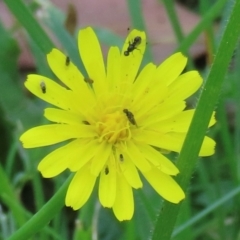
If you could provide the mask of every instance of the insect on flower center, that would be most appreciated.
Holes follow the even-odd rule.
[[[109,113],[104,114],[101,119],[97,124],[98,132],[101,140],[104,140],[110,143],[116,143],[120,141],[124,141],[130,138],[131,135],[129,122],[125,115],[123,111],[117,110],[115,112]]]

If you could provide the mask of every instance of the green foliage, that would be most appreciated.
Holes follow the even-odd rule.
[[[53,179],[43,179],[37,171],[37,165],[43,156],[48,153],[51,147],[35,150],[23,150],[18,140],[20,134],[30,127],[35,126],[45,121],[42,116],[45,104],[28,93],[22,85],[27,75],[18,68],[19,47],[14,37],[14,32],[7,31],[0,22],[0,127],[1,134],[0,160],[0,240],[55,239],[91,240],[96,236],[102,240],[121,240],[172,239],[176,240],[189,239],[220,240],[240,239],[240,200],[239,196],[240,188],[239,152],[240,148],[240,93],[240,50],[238,42],[240,27],[239,22],[236,17],[240,10],[240,1],[229,1],[223,0],[215,1],[201,0],[199,5],[194,4],[194,9],[202,15],[199,24],[186,36],[182,33],[181,24],[178,20],[173,3],[175,1],[162,1],[172,25],[178,44],[176,51],[187,53],[198,37],[202,32],[206,33],[209,48],[207,53],[210,57],[209,63],[202,72],[206,80],[197,104],[198,109],[193,120],[189,133],[177,163],[182,173],[177,179],[186,191],[188,196],[187,200],[180,205],[165,204],[156,193],[144,181],[144,188],[134,192],[135,198],[135,212],[133,220],[126,222],[118,222],[113,215],[111,210],[103,209],[97,201],[97,189],[84,207],[78,213],[64,207],[64,197],[69,181],[67,172]],[[64,27],[65,14],[50,3],[44,10],[50,18],[44,17],[37,21],[34,15],[40,5],[35,3],[26,7],[21,0],[5,0],[4,2],[19,22],[18,31],[22,31],[28,43],[36,65],[36,72],[54,78],[46,63],[46,55],[54,46],[47,33],[42,29],[43,24],[57,40],[63,50],[84,74],[85,70],[77,51],[76,36],[71,36]],[[208,133],[217,141],[216,154],[212,157],[200,159],[197,156],[211,113],[215,109],[216,111],[217,125]],[[133,28],[146,29],[141,7],[140,1],[128,0],[128,6]],[[99,28],[95,30],[103,44],[121,46],[123,39],[113,33],[110,29]],[[214,21],[217,17],[221,25],[217,32],[213,30]],[[144,60],[152,59],[150,49]],[[190,59],[189,69],[194,66],[194,59]]]

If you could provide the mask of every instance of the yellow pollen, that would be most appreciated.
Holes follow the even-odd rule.
[[[118,111],[114,111],[116,112],[106,114],[101,118],[99,122],[97,122],[97,130],[99,134],[100,138],[100,141],[105,140],[110,143],[116,143],[120,141],[124,141],[130,138],[131,134],[130,129],[129,122],[123,112]]]

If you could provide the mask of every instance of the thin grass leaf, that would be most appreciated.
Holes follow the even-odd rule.
[[[175,231],[174,229],[173,236],[173,237],[177,236],[179,234],[184,230],[189,227],[195,224],[207,215],[218,208],[222,205],[226,203],[228,201],[233,198],[240,193],[240,187],[237,187],[231,191],[223,197],[216,201],[207,208],[202,211],[198,214],[187,221],[183,224],[177,227]]]
[[[171,23],[173,30],[178,41],[179,42],[181,42],[182,41],[184,37],[182,29],[180,25],[180,21],[179,20],[176,12],[174,6],[174,1],[172,0],[162,0],[163,3],[167,12],[168,17]]]
[[[5,3],[9,9],[19,21],[27,31],[28,33],[31,37],[45,54],[49,53],[50,51],[54,46],[54,45],[48,36],[37,21],[33,16],[29,9],[25,6],[21,0],[4,0]]]
[[[235,47],[239,38],[240,32],[239,12],[240,10],[240,1],[236,1],[228,21],[224,32],[214,61],[206,82],[204,86],[191,124],[179,157],[178,160],[177,165],[180,170],[180,174],[176,179],[186,192],[191,176],[192,172],[197,160],[199,151],[211,116],[217,102],[225,75]],[[156,223],[152,239],[154,240],[163,239],[165,240],[170,239],[177,217],[181,204],[177,205],[174,205],[170,203],[165,203]]]
[[[69,184],[72,179],[72,174],[65,182],[55,195],[37,212],[34,216],[19,229],[11,236],[10,236],[8,240],[25,240],[32,236],[36,233],[40,231],[43,227],[47,225],[51,219],[55,216],[64,205],[64,201],[67,189]]]
[[[201,20],[188,36],[184,39],[176,49],[175,51],[177,52],[178,51],[185,53],[187,52],[191,45],[195,42],[198,37],[212,22],[219,14],[223,8],[227,1],[228,0],[218,0],[213,7],[205,14],[204,15]]]

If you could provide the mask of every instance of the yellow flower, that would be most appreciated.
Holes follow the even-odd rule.
[[[64,146],[60,147],[46,156],[38,165],[38,169],[44,177],[49,178],[53,177],[68,169],[75,174],[69,186],[65,201],[66,205],[76,210],[82,207],[90,197],[97,178],[100,177],[98,190],[100,203],[105,207],[111,208],[119,221],[131,219],[134,211],[133,189],[142,188],[142,175],[164,199],[173,203],[179,203],[186,195],[172,177],[180,172],[168,158],[163,155],[164,151],[171,151],[180,152],[193,115],[195,110],[185,110],[185,99],[194,93],[202,85],[202,80],[197,71],[191,71],[180,75],[186,65],[187,59],[180,53],[174,54],[165,61],[158,67],[151,63],[145,66],[142,71],[138,73],[145,49],[146,41],[145,33],[135,30],[131,32],[126,40],[121,52],[117,47],[111,47],[108,54],[106,68],[104,62],[99,42],[91,27],[79,31],[78,39],[79,51],[88,75],[84,77],[71,60],[58,50],[54,48],[47,56],[48,64],[54,73],[62,82],[66,86],[62,86],[43,76],[33,74],[28,76],[25,85],[33,94],[58,108],[46,108],[44,116],[54,123],[33,128],[25,132],[20,138],[25,148],[32,148],[50,145],[72,139]],[[213,155],[215,142],[211,138],[205,137],[200,152],[200,156]],[[208,126],[214,125],[215,121],[213,116]]]

